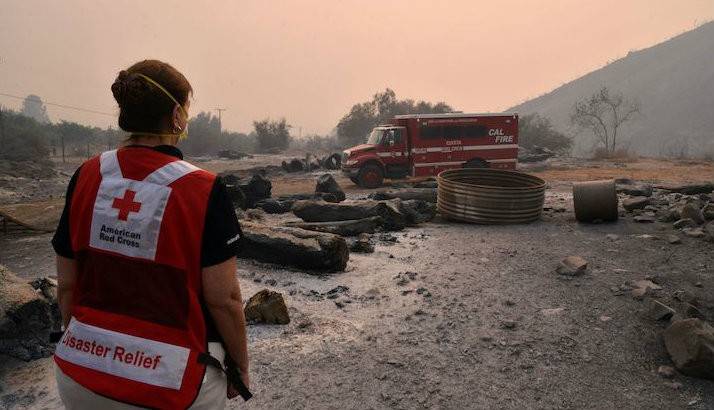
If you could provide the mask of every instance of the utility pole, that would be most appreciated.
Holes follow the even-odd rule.
[[[218,107],[215,109],[218,113],[219,127],[219,132],[222,132],[222,112],[227,110],[228,109]]]
[[[5,146],[4,142],[5,138],[5,130],[4,126],[3,109],[1,105],[0,107],[0,147],[4,147]]]

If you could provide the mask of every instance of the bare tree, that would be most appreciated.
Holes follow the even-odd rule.
[[[577,101],[574,105],[571,117],[571,123],[582,129],[589,130],[602,144],[608,154],[614,153],[617,147],[618,132],[623,124],[634,119],[636,115],[640,113],[640,106],[637,101],[624,97],[622,93],[611,93],[607,87],[603,87],[600,91],[587,98]]]

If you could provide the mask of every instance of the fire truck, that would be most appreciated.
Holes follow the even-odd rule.
[[[368,136],[366,143],[345,150],[342,155],[342,172],[350,178],[354,183],[366,188],[375,188],[380,186],[385,178],[395,179],[399,178],[435,176],[443,170],[464,167],[486,167],[504,169],[515,169],[518,149],[518,114],[480,114],[448,113],[446,114],[422,114],[398,115],[386,124],[374,128]]]

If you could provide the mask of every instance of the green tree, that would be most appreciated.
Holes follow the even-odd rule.
[[[190,155],[200,155],[215,154],[219,149],[219,141],[221,138],[221,133],[220,124],[217,116],[213,116],[210,112],[200,112],[198,115],[190,119],[188,125],[188,129],[189,137],[185,140],[181,141],[178,146],[186,153]]]
[[[284,118],[276,121],[265,119],[261,121],[253,121],[257,143],[257,148],[258,152],[278,152],[283,151],[288,148],[291,139],[290,137],[289,130],[291,127]]]
[[[424,101],[416,101],[410,99],[400,100],[396,97],[396,93],[391,89],[387,88],[384,92],[376,93],[371,100],[353,105],[349,112],[338,123],[336,128],[338,143],[344,147],[364,143],[366,136],[372,128],[397,115],[422,113],[420,114],[429,114],[453,112],[453,108],[444,102],[434,104]]]
[[[39,96],[32,94],[26,97],[23,102],[23,105],[21,110],[21,114],[34,119],[39,123],[43,124],[50,123],[50,121],[46,111],[46,107]]]
[[[548,117],[542,116],[536,113],[519,117],[519,145],[529,149],[535,146],[545,147],[557,153],[562,154],[569,152],[572,145],[572,140],[558,131],[554,129],[551,121]]]

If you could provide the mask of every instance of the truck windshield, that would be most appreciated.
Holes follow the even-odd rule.
[[[373,129],[367,140],[367,144],[371,144],[376,145],[381,143],[382,138],[384,131],[384,129],[374,128],[376,129]]]

